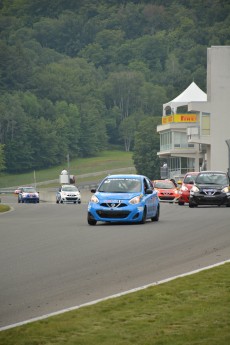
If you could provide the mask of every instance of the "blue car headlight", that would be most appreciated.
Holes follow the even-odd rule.
[[[141,201],[141,195],[137,196],[136,196],[129,201],[130,204],[139,204]]]
[[[95,196],[97,195],[93,195],[90,200],[92,203],[99,203],[99,199]]]

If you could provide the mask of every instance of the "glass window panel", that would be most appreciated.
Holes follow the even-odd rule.
[[[177,148],[184,148],[188,147],[187,134],[188,133],[174,132],[174,147]]]
[[[201,124],[201,134],[204,135],[210,135],[210,114],[206,113],[202,113],[201,119],[202,117]]]

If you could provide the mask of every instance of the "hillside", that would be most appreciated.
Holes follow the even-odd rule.
[[[147,119],[152,119],[156,125],[162,113],[162,104],[173,98],[194,81],[206,92],[206,76],[207,48],[213,45],[230,45],[230,2],[222,0],[178,0],[126,1],[84,0],[79,1],[51,0],[3,0],[0,5],[0,172],[17,173],[46,168],[54,167],[65,162],[67,153],[72,159],[97,156],[101,150],[114,147],[129,151],[135,150],[135,140],[141,125]],[[153,129],[154,143],[153,150],[158,151],[159,141],[157,134]]]

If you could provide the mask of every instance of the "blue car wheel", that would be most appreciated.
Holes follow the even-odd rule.
[[[160,207],[158,203],[157,212],[156,210],[156,215],[150,219],[153,221],[159,221],[160,211]]]
[[[89,226],[90,225],[96,225],[97,223],[97,222],[92,216],[89,212],[88,214],[88,218],[87,218]]]
[[[140,223],[143,224],[147,223],[146,222],[146,220],[147,212],[146,207],[144,207],[142,218]]]

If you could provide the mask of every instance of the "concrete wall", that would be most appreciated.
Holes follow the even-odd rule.
[[[217,170],[228,171],[228,148],[225,140],[230,139],[230,109],[229,105],[230,97],[230,46],[213,46],[208,48],[207,71],[207,95],[211,105],[211,141],[210,164],[210,168],[213,170]]]

